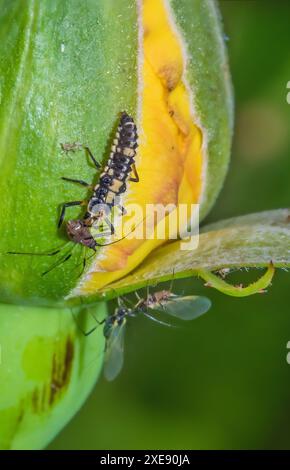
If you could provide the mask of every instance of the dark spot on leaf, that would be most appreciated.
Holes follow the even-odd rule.
[[[52,359],[51,380],[43,385],[42,387],[35,388],[30,394],[31,410],[36,414],[44,413],[61,398],[62,395],[69,383],[71,375],[74,352],[74,344],[72,338],[68,336],[64,342],[58,343],[57,341]]]
[[[38,411],[39,392],[39,390],[38,389],[34,389],[31,395],[31,399],[32,407],[33,411]]]
[[[48,397],[47,390],[47,386],[44,385],[41,389],[37,388],[34,389],[31,394],[31,407],[33,412],[37,414],[38,413],[44,412],[47,408],[47,395]]]
[[[56,351],[54,352],[52,369],[52,373],[50,387],[50,391],[49,402],[51,406],[59,396],[63,390],[67,387],[70,378],[74,353],[74,345],[72,339],[68,336],[65,345],[64,354],[60,354]]]
[[[22,421],[24,416],[24,408],[25,407],[21,406],[19,413],[17,417],[17,423],[19,426]]]

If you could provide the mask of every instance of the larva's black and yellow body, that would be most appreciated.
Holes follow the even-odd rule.
[[[115,205],[119,206],[123,213],[125,212],[124,208],[119,205],[118,197],[126,191],[128,181],[138,182],[139,178],[135,166],[135,160],[138,136],[136,127],[133,118],[123,111],[120,121],[113,143],[108,161],[101,175],[98,183],[93,189],[93,194],[87,204],[87,210],[83,219],[73,220],[68,221],[66,225],[68,238],[75,243],[79,243],[94,250],[99,246],[95,239],[90,232],[90,228],[97,225],[99,221],[105,221],[110,227],[110,234],[114,233],[114,228],[108,217],[109,213]],[[85,201],[75,201],[63,204],[58,226],[62,224],[64,217],[66,208],[78,205],[84,205]],[[92,187],[84,181],[68,178],[62,178],[68,181],[76,182],[88,187]],[[101,167],[95,159],[88,147],[85,147],[96,167]],[[103,236],[108,234],[102,233]],[[133,172],[133,177],[130,176]]]
[[[99,182],[94,189],[94,193],[89,202],[87,208],[87,212],[84,218],[90,226],[100,216],[96,212],[96,207],[104,204],[108,209],[112,208],[115,204],[116,197],[125,192],[127,188],[127,180],[139,181],[135,167],[135,160],[137,144],[137,138],[138,138],[136,125],[131,117],[123,112],[121,118],[111,150],[108,162],[100,176]],[[133,170],[134,178],[130,177]]]

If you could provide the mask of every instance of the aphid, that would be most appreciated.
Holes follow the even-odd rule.
[[[69,207],[87,204],[87,210],[83,219],[69,220],[66,224],[66,230],[69,239],[75,243],[81,244],[95,251],[97,243],[90,231],[91,227],[104,220],[110,226],[110,235],[115,232],[108,215],[118,200],[117,197],[126,191],[128,181],[138,182],[139,180],[135,165],[135,159],[137,144],[137,129],[132,117],[123,111],[111,150],[108,162],[100,176],[98,184],[93,189],[93,193],[88,203],[85,201],[74,201],[65,203],[62,207],[58,225],[60,227],[64,219],[66,209]],[[78,183],[84,186],[92,188],[92,186],[84,181],[70,178],[63,177],[64,180]],[[97,169],[101,166],[96,160],[89,148],[85,148]],[[123,215],[126,210],[121,206],[119,206]],[[133,171],[134,177],[130,176]]]
[[[167,326],[173,326],[169,323],[166,323],[152,315],[154,312],[158,314],[164,313],[182,320],[192,320],[200,316],[209,310],[211,303],[208,298],[199,296],[181,296],[174,294],[170,291],[163,290],[152,294],[148,293],[146,298],[140,298],[137,294],[138,300],[134,306],[128,299],[122,298],[118,298],[118,306],[115,310],[114,314],[106,318],[95,327],[85,334],[89,336],[100,324],[104,324],[103,334],[106,340],[104,367],[104,374],[106,379],[111,381],[118,375],[122,368],[124,360],[124,339],[125,327],[128,317],[133,317],[142,314],[154,321]]]
[[[74,153],[77,151],[81,150],[83,147],[83,145],[79,142],[74,142],[72,143],[61,143],[60,145],[62,150],[62,154],[63,153],[69,154],[67,153],[72,152]]]
[[[123,111],[111,150],[108,162],[100,176],[98,184],[94,187],[83,180],[62,177],[63,180],[81,184],[83,186],[93,189],[93,193],[89,201],[73,201],[63,204],[58,224],[58,229],[62,225],[67,207],[87,205],[86,213],[82,219],[70,220],[66,223],[66,232],[70,242],[74,243],[73,247],[59,260],[55,263],[46,271],[42,275],[46,274],[56,267],[68,260],[72,255],[73,248],[79,244],[95,251],[97,246],[107,246],[126,238],[129,234],[119,239],[106,244],[101,244],[97,242],[97,238],[102,238],[114,234],[115,230],[108,216],[114,205],[118,205],[118,201],[117,197],[126,191],[128,181],[138,182],[139,178],[135,166],[135,158],[137,146],[137,129],[132,117]],[[49,253],[14,252],[10,251],[6,254],[49,256],[55,256],[68,245],[69,242],[61,247]],[[97,234],[92,234],[91,229],[97,225],[104,220],[110,226],[110,231],[101,231]],[[62,144],[62,148],[67,151],[72,150],[76,150],[80,144],[76,142],[72,144]],[[100,165],[95,158],[89,148],[84,146],[96,168],[99,169]],[[125,212],[125,208],[119,206],[123,215]],[[84,258],[84,268],[86,263],[86,258]],[[130,176],[133,171],[133,177]]]
[[[138,297],[138,301],[135,308],[139,309],[141,311],[148,317],[148,309],[157,313],[165,313],[183,320],[191,320],[205,313],[210,308],[211,304],[210,300],[206,297],[200,296],[183,296],[172,293],[171,290],[163,290],[152,294],[148,294],[146,299],[140,298]],[[156,321],[161,322],[155,318],[151,318]]]

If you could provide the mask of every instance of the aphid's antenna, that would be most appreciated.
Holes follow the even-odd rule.
[[[132,230],[123,237],[119,239],[109,243],[105,244],[97,244],[97,246],[108,246],[119,242],[125,239],[126,238],[136,230],[136,228],[142,224],[146,218],[145,216],[134,228],[133,230]],[[98,236],[103,236],[103,234],[102,234]]]
[[[175,270],[175,268],[173,268],[173,276],[170,284],[169,291],[171,295],[173,287],[174,282]]]
[[[54,269],[70,259],[72,255],[72,253],[77,244],[74,244],[69,253],[52,265],[48,270],[43,273],[42,272],[42,276],[46,275]],[[137,228],[135,227],[131,232],[122,238],[108,244],[107,245],[110,245],[120,241],[125,238]],[[80,277],[83,273],[86,265],[86,257],[84,257],[83,262],[83,268],[80,274]],[[95,254],[93,253],[89,258],[89,259]],[[106,243],[105,245],[96,245],[99,246],[106,246]]]
[[[150,290],[149,281],[148,281],[146,289],[147,301],[148,299],[150,294]]]
[[[6,252],[6,254],[13,255],[24,255],[43,256],[53,256],[57,254],[67,246],[67,245],[72,242],[67,242],[59,248],[56,249],[51,252],[47,253],[47,252],[38,253],[34,252],[18,252],[10,251]]]

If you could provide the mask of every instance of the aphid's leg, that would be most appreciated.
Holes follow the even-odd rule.
[[[73,202],[68,202],[63,204],[58,224],[58,229],[61,226],[64,219],[66,208],[79,205],[83,205],[86,204],[86,201],[71,201]]]
[[[86,146],[84,147],[86,151],[90,157],[94,164],[97,169],[100,169],[101,168],[101,164],[96,160],[88,146]]]
[[[118,292],[113,288],[111,288],[111,289],[116,295],[118,306],[120,306],[119,301],[120,303],[120,296],[118,296]]]
[[[99,321],[95,315],[94,316],[93,312],[90,311],[90,314],[96,322],[100,325],[104,323],[106,319],[105,317],[103,320]]]
[[[173,276],[171,281],[169,291],[171,295],[173,287],[174,280],[175,270],[173,267]]]
[[[86,256],[84,256],[83,259],[82,263],[80,264],[82,264],[82,268],[80,274],[79,273],[78,278],[82,276],[85,270],[87,261]],[[77,264],[76,268],[78,266]]]
[[[137,172],[135,164],[132,165],[132,169],[134,176],[135,177],[131,177],[130,176],[129,181],[134,182],[139,182],[140,180],[139,181],[139,176]]]
[[[46,275],[61,264],[67,261],[71,258],[72,254],[70,253],[64,257],[59,260],[55,263],[47,270],[41,274],[41,276],[45,276]]]
[[[134,303],[125,297],[123,297],[122,300],[123,300],[123,304],[127,307],[128,307],[128,305],[132,308],[136,307],[135,306]]]
[[[144,306],[144,299],[140,297],[138,293],[135,290],[135,295],[137,299],[137,302],[134,307],[135,309],[139,309],[140,307]]]
[[[89,330],[90,331],[85,332],[81,327],[78,322],[75,315],[74,314],[72,310],[71,309],[72,316],[73,316],[77,326],[84,336],[88,336],[96,330],[100,325],[104,323],[105,319],[100,322],[93,316],[94,319],[97,323],[97,325]]]
[[[82,331],[85,336],[88,336],[96,330],[99,325],[96,325],[96,326],[92,328],[92,329],[87,332]]]
[[[96,238],[100,238],[107,237],[105,236],[111,235],[111,231],[106,231],[108,232],[101,232],[95,235],[94,236],[95,240]],[[90,237],[86,238],[83,239],[85,240],[90,239]],[[98,245],[101,246],[103,245]]]
[[[147,299],[148,300],[149,299],[150,291],[150,287],[148,282],[146,291]]]
[[[165,307],[163,306],[165,305],[160,302],[158,302],[159,307],[163,310],[166,311]]]
[[[119,210],[120,208],[121,215],[126,215],[127,213],[127,211],[122,205],[118,204],[117,206]]]
[[[142,300],[141,299],[141,297],[139,295],[137,291],[135,291],[135,295],[138,301]]]
[[[131,317],[136,317],[136,316],[139,312],[139,310],[137,309],[135,304],[127,298],[125,297],[123,297],[122,300],[122,307],[127,309],[127,315]]]
[[[117,299],[118,307],[126,308],[127,309],[129,304],[129,307],[133,307],[134,309],[134,304],[125,297],[120,297],[120,295]],[[114,290],[116,292],[113,288],[112,290]]]
[[[117,299],[117,302],[119,307],[126,307],[125,301],[126,299],[122,297],[119,296]]]
[[[121,214],[122,215],[126,215],[127,213],[126,209],[121,205],[119,201],[120,201],[120,193],[125,191],[119,191],[116,194],[115,192],[116,196],[113,202],[113,206],[116,207],[120,210]],[[122,190],[122,187],[121,188]]]
[[[104,216],[104,220],[110,228],[111,235],[115,234],[115,229],[109,218],[106,216]]]
[[[82,268],[80,272],[77,277],[78,279],[81,275],[82,276],[83,273],[87,264],[87,261],[96,253],[93,253],[93,254],[87,257],[86,254],[84,256],[81,262],[76,264],[72,270],[79,268],[79,266],[83,265],[82,266]],[[84,249],[86,248],[84,247],[83,247]]]
[[[70,259],[72,255],[73,251],[76,246],[77,245],[74,245],[69,252],[68,252],[61,258],[51,265],[46,271],[41,274],[41,276],[44,276],[50,272],[54,269]]]
[[[82,180],[70,178],[65,177],[61,177],[61,179],[67,181],[77,183],[83,186],[92,188],[94,186]]]

